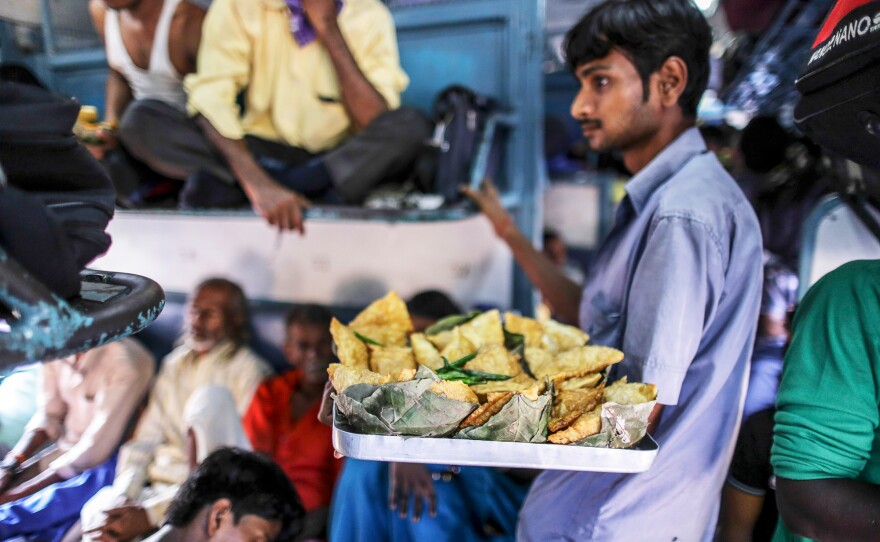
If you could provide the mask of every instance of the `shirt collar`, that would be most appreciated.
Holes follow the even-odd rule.
[[[695,155],[705,152],[707,148],[701,135],[696,127],[692,127],[682,133],[659,153],[640,171],[627,182],[625,189],[631,201],[636,215],[641,212],[651,195],[688,161]]]

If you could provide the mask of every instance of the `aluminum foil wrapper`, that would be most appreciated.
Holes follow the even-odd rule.
[[[436,437],[448,436],[456,430],[461,421],[476,408],[476,404],[446,398],[427,390],[431,384],[440,379],[426,367],[420,367],[415,380],[380,385],[358,384],[346,388],[336,399],[336,408],[353,430],[360,433],[378,435]]]
[[[601,413],[602,427],[599,433],[570,445],[574,446],[583,446],[620,449],[632,447],[646,435],[649,417],[657,401],[648,402],[632,405],[622,405],[611,402],[603,404]]]
[[[511,442],[544,443],[547,437],[552,394],[548,392],[543,394],[533,401],[517,393],[501,410],[482,425],[464,428],[456,434],[455,438],[478,440],[487,440]]]

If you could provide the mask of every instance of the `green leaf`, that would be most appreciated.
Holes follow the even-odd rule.
[[[367,337],[362,335],[359,333],[355,331],[354,333],[357,338],[363,342],[367,344],[369,344],[381,347],[385,347],[385,345]]]
[[[425,334],[429,336],[438,334],[450,330],[471,320],[482,313],[480,311],[471,311],[466,314],[455,315],[449,316],[440,320],[425,330]]]
[[[456,361],[451,363],[450,366],[457,369],[461,368],[476,357],[479,351],[475,351],[463,357]]]
[[[525,347],[525,336],[522,334],[509,332],[506,328],[503,328],[504,337],[505,345],[504,343],[505,348],[513,354],[521,356],[523,355]]]

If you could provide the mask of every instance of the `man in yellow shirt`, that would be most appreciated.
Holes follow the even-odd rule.
[[[389,10],[378,0],[214,0],[204,23],[196,71],[185,78],[184,85],[188,95],[188,107],[202,133],[188,147],[190,174],[180,196],[183,207],[232,207],[249,203],[274,227],[303,231],[302,211],[312,200],[359,203],[378,182],[406,174],[430,128],[419,112],[399,108],[401,94],[409,80],[400,67],[395,28]],[[181,137],[180,133],[153,142],[158,153]],[[168,153],[182,160],[179,145]],[[243,109],[237,100],[243,91]]]

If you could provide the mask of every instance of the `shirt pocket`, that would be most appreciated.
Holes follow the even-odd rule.
[[[587,320],[583,322],[587,332],[591,337],[591,343],[613,346],[620,346],[622,338],[623,328],[621,301],[612,298],[601,292],[589,299],[588,312],[584,316]]]

